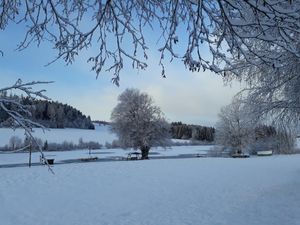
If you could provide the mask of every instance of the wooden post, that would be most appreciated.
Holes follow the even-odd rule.
[[[30,139],[29,152],[29,167],[31,167],[31,159],[32,147],[32,143]]]

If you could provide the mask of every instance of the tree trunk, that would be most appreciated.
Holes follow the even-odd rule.
[[[148,155],[149,153],[150,147],[148,146],[143,146],[140,148],[142,155],[142,159],[141,157],[142,160],[147,159],[149,159]]]

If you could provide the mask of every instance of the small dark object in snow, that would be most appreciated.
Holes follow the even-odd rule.
[[[241,153],[237,153],[230,155],[234,158],[248,158],[251,156],[249,154]]]
[[[54,159],[45,159],[47,160],[47,164],[52,165],[54,164]]]
[[[98,159],[98,157],[91,157],[89,158],[81,158],[81,161],[85,162],[94,161]]]

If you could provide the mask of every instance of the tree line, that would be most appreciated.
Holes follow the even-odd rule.
[[[1,97],[12,101],[16,101],[23,105],[30,114],[30,119],[35,122],[39,123],[46,127],[51,128],[71,128],[90,129],[94,129],[94,126],[91,120],[90,116],[86,116],[81,112],[71,106],[57,102],[45,100],[35,99],[28,97],[13,95],[8,96],[5,92]],[[12,121],[7,113],[2,109],[0,109],[0,127],[6,127],[11,126]],[[9,110],[17,110],[14,105],[7,101],[6,106]],[[22,114],[23,112],[19,112]]]
[[[78,143],[74,143],[71,141],[64,141],[60,143],[50,142],[46,140],[44,141],[40,138],[35,137],[35,142],[31,142],[33,141],[28,137],[25,137],[25,139],[23,139],[17,136],[11,136],[7,145],[0,147],[0,151],[24,152],[28,152],[30,150],[34,152],[38,151],[40,145],[43,151],[66,151],[80,149],[87,149],[91,150],[96,149],[100,149],[104,146],[101,143],[93,141],[84,141],[81,137],[78,141]]]
[[[215,128],[198,125],[191,125],[185,124],[181,122],[172,122],[171,125],[170,130],[172,138],[177,139],[190,139],[204,141],[210,142],[214,141]]]

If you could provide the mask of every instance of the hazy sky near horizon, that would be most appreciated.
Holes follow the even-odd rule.
[[[0,34],[0,49],[4,52],[4,56],[0,58],[0,67],[1,87],[13,84],[19,77],[25,82],[34,80],[45,81],[54,81],[55,83],[44,86],[36,87],[47,89],[47,96],[53,100],[68,104],[78,109],[87,115],[90,115],[93,120],[104,120],[109,121],[111,112],[113,108],[117,103],[117,97],[127,88],[137,88],[147,93],[152,96],[156,104],[161,107],[168,121],[181,121],[187,123],[215,126],[220,108],[225,105],[229,104],[234,94],[241,89],[241,84],[235,81],[230,85],[225,86],[221,77],[210,72],[191,72],[186,69],[181,61],[176,61],[166,65],[166,72],[167,78],[162,78],[160,68],[158,62],[159,55],[157,50],[160,46],[151,46],[149,53],[148,68],[144,71],[132,70],[129,64],[121,73],[120,87],[115,86],[111,81],[111,75],[107,73],[102,73],[96,80],[96,74],[90,70],[92,65],[86,62],[90,53],[96,50],[97,46],[92,46],[91,50],[79,53],[79,56],[73,64],[66,66],[64,61],[60,60],[48,66],[44,66],[54,59],[56,52],[46,43],[42,43],[39,47],[32,45],[23,51],[15,51],[17,45],[22,39],[24,32],[19,27],[13,26],[8,26],[6,30]]]

